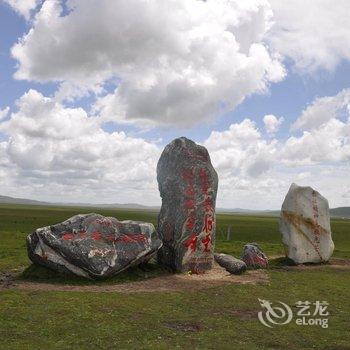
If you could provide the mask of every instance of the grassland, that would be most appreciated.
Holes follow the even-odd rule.
[[[338,270],[325,266],[316,270],[289,270],[277,268],[273,263],[268,272],[271,283],[255,285],[231,285],[216,287],[205,290],[168,293],[141,293],[128,295],[116,293],[22,291],[10,288],[0,292],[0,349],[165,349],[169,348],[220,349],[350,349],[350,300],[349,296],[350,270]],[[92,208],[83,208],[0,205],[0,273],[25,271],[17,278],[36,281],[87,284],[92,282],[58,276],[53,272],[31,266],[26,254],[25,236],[38,227],[56,223],[78,213],[91,212]],[[217,251],[240,255],[243,244],[254,241],[259,243],[268,255],[275,256],[283,253],[278,226],[278,219],[274,217],[258,217],[238,215],[218,215]],[[330,306],[329,328],[325,329],[318,326],[298,326],[292,322],[287,325],[266,328],[258,322],[257,313],[261,309],[257,298],[275,301],[282,301],[292,306],[299,300],[320,301],[327,300]],[[336,249],[334,255],[339,258],[350,258],[350,220],[332,220],[332,228]],[[93,209],[93,211],[123,219],[145,220],[156,224],[157,212]],[[117,283],[144,278],[144,271],[136,268],[104,283]],[[162,273],[160,267],[150,266],[146,273],[150,276]],[[231,226],[231,238],[227,240],[227,226]]]

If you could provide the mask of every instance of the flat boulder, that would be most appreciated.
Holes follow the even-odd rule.
[[[331,232],[329,206],[327,199],[310,187],[302,187],[293,183],[288,192],[283,203],[280,216],[280,229],[282,236],[282,240],[285,246],[286,256],[291,259],[296,263],[319,263],[328,261],[333,253],[334,247]]]
[[[254,243],[249,243],[244,246],[242,255],[242,259],[246,264],[248,269],[250,269],[267,268],[268,264],[268,258],[259,246],[258,244]]]
[[[239,275],[243,273],[247,270],[247,267],[245,262],[230,255],[221,253],[215,253],[214,257],[216,262],[222,267],[226,269],[229,273],[237,275]]]
[[[213,262],[215,234],[215,207],[218,182],[218,176],[210,161],[210,157],[206,148],[184,137],[174,140],[166,146],[159,160],[157,167],[157,177],[159,189],[162,200],[162,204],[158,219],[158,233],[164,244],[158,254],[158,261],[178,272],[191,271],[195,273],[201,273],[211,269]]]
[[[116,274],[132,266],[137,265],[148,260],[155,254],[162,244],[156,235],[154,226],[149,223],[130,221],[119,221],[115,218],[92,213],[76,215],[61,223],[37,229],[27,237],[27,245],[28,255],[32,262],[61,272],[70,272],[79,276],[90,278],[105,278]]]

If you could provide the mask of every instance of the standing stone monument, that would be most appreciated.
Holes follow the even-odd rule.
[[[210,161],[210,157],[206,148],[184,137],[174,140],[166,146],[159,160],[157,167],[157,177],[162,204],[158,219],[158,233],[164,245],[158,252],[158,261],[178,272],[191,271],[195,273],[201,273],[212,268],[213,260],[215,233],[215,206],[218,183],[218,176]]]
[[[317,263],[329,261],[334,249],[334,245],[331,235],[330,218],[328,201],[316,191],[310,187],[302,187],[293,183],[288,192],[282,206],[280,220],[280,230],[282,234],[282,240],[286,249],[286,255],[296,263]]]

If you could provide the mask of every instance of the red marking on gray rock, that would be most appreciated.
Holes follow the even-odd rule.
[[[32,262],[58,271],[71,272],[78,275],[90,278],[102,278],[114,275],[131,266],[147,261],[155,254],[162,244],[156,235],[154,226],[149,223],[126,221],[119,221],[115,218],[107,218],[97,214],[85,214],[75,216],[61,223],[51,226],[39,228],[27,237],[28,254]]]
[[[157,178],[162,201],[162,205],[158,220],[158,233],[163,242],[163,246],[160,250],[158,255],[159,261],[177,271],[204,272],[212,267],[215,236],[215,206],[218,181],[217,174],[210,161],[209,154],[205,148],[196,144],[192,141],[182,137],[173,141],[165,147],[157,166]]]
[[[261,249],[258,244],[254,243],[250,243],[245,245],[243,250],[242,259],[245,263],[248,269],[267,268],[268,264],[268,259],[264,252]]]

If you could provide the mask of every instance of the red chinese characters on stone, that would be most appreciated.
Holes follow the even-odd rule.
[[[210,252],[211,250],[210,251],[211,243],[211,235],[209,234],[207,235],[206,235],[204,239],[203,238],[202,242],[204,246],[204,252]]]
[[[196,252],[198,243],[203,243],[202,244],[202,252],[211,252],[212,244],[212,233],[214,225],[213,208],[213,202],[208,192],[210,187],[206,169],[201,168],[198,173],[200,181],[200,188],[204,197],[204,211],[205,211],[203,227],[200,241],[198,242],[198,238],[199,234],[192,232],[195,227],[196,222],[195,191],[193,184],[195,175],[193,169],[185,169],[181,175],[187,184],[185,191],[186,199],[184,205],[187,212],[187,217],[185,226],[192,236],[185,242],[185,246],[193,252]]]
[[[207,195],[209,187],[209,184],[206,170],[202,168],[199,172],[199,176],[201,181],[201,187],[203,194]]]
[[[205,169],[200,169],[199,175],[201,182],[201,188],[204,195],[204,204],[205,214],[203,227],[203,231],[205,235],[201,242],[203,243],[204,247],[204,252],[210,252],[212,247],[212,233],[214,225],[213,209],[213,205],[211,197],[208,193],[209,187],[209,183],[207,173]]]
[[[194,232],[189,239],[185,242],[185,246],[190,249],[191,249],[192,252],[195,252],[196,251],[197,241],[197,236]]]
[[[203,231],[207,233],[207,234],[211,234],[213,227],[213,218],[211,214],[212,213],[206,213],[205,215]]]
[[[126,234],[121,237],[121,241],[125,242],[126,243],[131,243],[140,242],[145,243],[147,242],[147,238],[142,234]]]
[[[66,241],[72,240],[74,238],[74,234],[69,232],[64,232],[64,233],[61,238]]]
[[[105,236],[105,238],[107,241],[114,242],[133,243],[147,243],[147,239],[145,235],[143,234],[136,234],[128,233],[118,237],[114,234],[109,234]]]
[[[191,215],[187,218],[186,223],[186,228],[189,230],[193,230],[193,229],[195,225],[196,220],[194,216],[195,215]]]
[[[195,195],[194,182],[193,184],[195,174],[193,169],[184,169],[181,174],[182,178],[186,181],[187,185],[185,192],[186,197],[185,204],[185,208],[187,212],[187,217],[185,226],[191,233],[194,228],[196,223],[195,202]],[[185,242],[185,246],[195,253],[196,248],[197,240],[196,234],[192,233],[191,238]]]
[[[86,237],[87,233],[84,231],[82,231],[74,232],[74,229],[73,232],[66,232],[65,231],[61,237],[63,240],[68,241],[75,239],[82,239]]]
[[[91,238],[94,240],[101,240],[102,236],[101,232],[97,231],[96,231],[91,234]]]

